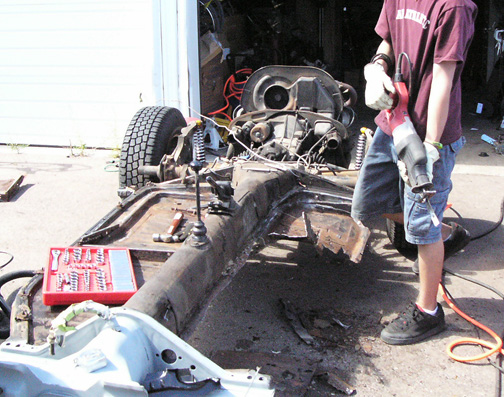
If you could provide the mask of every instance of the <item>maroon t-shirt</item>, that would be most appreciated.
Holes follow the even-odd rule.
[[[477,6],[470,0],[385,0],[378,22],[375,29],[379,36],[391,44],[397,61],[398,55],[403,52],[407,53],[412,63],[412,74],[409,110],[412,121],[418,133],[423,140],[426,134],[428,103],[433,74],[433,63],[440,63],[444,61],[456,61],[457,65],[451,93],[448,119],[440,142],[446,145],[457,140],[462,135],[461,120],[461,75],[468,51],[474,32],[474,23],[477,13]],[[391,133],[383,110],[375,120],[378,126],[386,132]],[[408,62],[403,57],[402,70],[407,83],[409,77]]]

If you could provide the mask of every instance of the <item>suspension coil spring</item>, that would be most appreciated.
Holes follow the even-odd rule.
[[[325,158],[319,153],[315,153],[312,153],[310,157],[311,163],[318,164],[327,164],[327,162]]]
[[[204,138],[204,134],[201,122],[199,122],[198,126],[195,131],[193,138],[194,154],[194,159],[199,162],[204,163],[206,160],[205,149]]]
[[[364,160],[366,145],[367,140],[367,136],[366,134],[367,128],[363,127],[361,130],[361,134],[359,136],[357,143],[356,150],[356,154],[355,169],[358,170],[362,167],[363,160]]]

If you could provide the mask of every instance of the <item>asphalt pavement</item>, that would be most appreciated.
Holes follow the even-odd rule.
[[[206,313],[187,340],[204,354],[224,364],[234,353],[235,359],[249,367],[263,366],[263,373],[280,367],[278,390],[286,396],[294,383],[306,385],[306,395],[341,395],[342,384],[355,389],[359,396],[424,396],[488,396],[494,393],[496,371],[484,361],[475,365],[459,363],[446,356],[446,344],[460,337],[475,337],[476,331],[443,302],[448,326],[446,331],[428,341],[410,346],[388,346],[378,338],[384,325],[417,296],[418,280],[410,270],[412,263],[398,254],[389,244],[382,221],[370,224],[373,234],[360,264],[344,263],[317,254],[311,246],[303,243],[282,242],[258,249],[232,281],[211,303]],[[118,176],[113,151],[0,146],[0,181],[25,175],[19,190],[8,202],[0,202],[0,252],[0,266],[14,256],[11,262],[0,269],[0,275],[19,269],[41,269],[48,263],[50,247],[70,245],[118,203]],[[460,154],[453,174],[454,188],[450,198],[454,210],[447,210],[447,217],[460,223],[476,237],[491,228],[499,218],[504,194],[504,156],[497,154],[491,146],[481,140],[482,133],[496,138],[504,131],[497,129],[499,123],[467,113],[464,118],[464,129],[468,142]],[[447,261],[446,267],[504,291],[504,263],[503,254],[504,228],[501,224],[493,233],[470,243],[465,250]],[[449,275],[446,280],[448,289],[462,309],[501,335],[504,328],[504,302],[495,294],[479,286]],[[286,316],[286,310],[294,311],[316,341],[309,345],[296,334]],[[461,354],[479,354],[479,348],[466,347],[456,350]],[[17,287],[16,282],[3,287],[2,294],[7,297]]]

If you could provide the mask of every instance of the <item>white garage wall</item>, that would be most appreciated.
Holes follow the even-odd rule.
[[[185,116],[197,117],[201,107],[200,102],[199,38],[198,25],[198,0],[157,0],[154,9],[155,20],[154,25],[154,30],[159,33],[154,35],[157,48],[156,55],[156,61],[155,74],[160,73],[158,87],[161,91],[156,93],[156,98],[160,98],[163,105],[179,108]]]
[[[178,76],[181,64],[188,76],[189,67],[177,60],[172,51],[177,51],[177,44],[163,27],[173,25],[160,22],[160,11],[176,22],[180,17],[176,0],[30,0],[1,0],[0,5],[0,143],[13,143],[37,145],[104,147],[119,147],[131,117],[142,106],[167,104],[180,94],[179,81],[189,80]],[[168,87],[166,72],[175,72],[175,82]]]

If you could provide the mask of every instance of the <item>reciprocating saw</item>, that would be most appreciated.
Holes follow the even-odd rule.
[[[427,155],[424,146],[411,121],[408,111],[409,92],[404,80],[401,67],[403,57],[406,57],[411,66],[407,53],[401,53],[398,58],[396,70],[393,81],[396,91],[393,108],[387,111],[387,117],[392,133],[394,143],[399,159],[405,164],[410,185],[413,193],[421,194],[423,199],[429,198],[435,194],[434,186],[428,175],[427,168]]]

